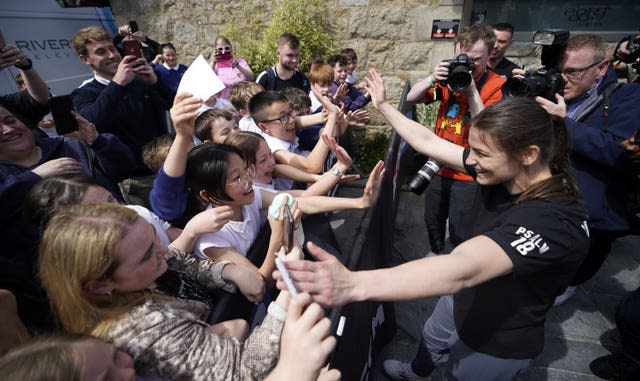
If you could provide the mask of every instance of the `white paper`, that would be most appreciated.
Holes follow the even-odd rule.
[[[207,101],[209,98],[223,90],[225,86],[219,77],[215,73],[210,65],[206,61],[202,55],[199,55],[191,64],[183,75],[178,88],[177,93],[186,92],[193,94],[194,97]]]

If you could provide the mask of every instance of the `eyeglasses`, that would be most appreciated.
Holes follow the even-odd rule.
[[[603,61],[597,61],[585,67],[581,68],[570,68],[566,69],[562,72],[566,77],[574,79],[578,79],[582,77],[582,76],[586,71],[587,70],[601,63]]]
[[[289,110],[288,112],[280,117],[268,120],[263,120],[262,123],[269,123],[273,122],[278,121],[283,125],[287,124],[290,120],[290,119],[295,117],[292,110]]]
[[[252,181],[255,175],[255,169],[253,165],[252,165],[245,168],[244,172],[238,175],[226,183],[226,185],[235,186],[242,185],[243,189],[247,189],[252,186]]]
[[[226,51],[229,52],[231,51],[231,46],[227,46],[229,45],[221,47],[216,48],[217,51],[220,52]]]

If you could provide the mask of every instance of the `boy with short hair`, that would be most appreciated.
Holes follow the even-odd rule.
[[[292,114],[291,105],[284,95],[275,91],[265,91],[255,95],[249,102],[249,110],[257,125],[261,129],[277,163],[287,164],[309,173],[320,173],[330,148],[320,139],[311,152],[299,150],[296,132],[296,122]],[[335,125],[338,109],[327,101],[327,106],[329,113],[325,127],[324,133],[333,136],[335,131]],[[290,189],[294,183],[290,180],[279,178],[275,189]]]
[[[230,90],[230,95],[229,99],[242,118],[238,121],[240,131],[249,131],[261,134],[262,136],[262,131],[256,124],[250,114],[248,105],[251,98],[256,94],[264,91],[264,88],[258,83],[250,81],[243,81],[233,85]]]
[[[339,54],[346,60],[346,64],[347,74],[346,82],[351,84],[355,86],[358,85],[359,80],[357,72],[355,70],[357,66],[358,60],[357,54],[354,49],[350,48],[344,48]]]
[[[239,131],[238,124],[229,111],[222,109],[211,109],[205,111],[197,117],[195,122],[194,133],[197,138],[204,143],[216,143],[223,144],[226,138],[233,133]]]
[[[334,82],[331,91],[334,96],[334,102],[339,101],[344,104],[346,111],[354,111],[363,107],[370,101],[370,97],[365,97],[356,87],[345,81],[348,75],[347,70],[347,61],[342,55],[333,55],[328,60],[328,64],[332,66],[334,70]]]

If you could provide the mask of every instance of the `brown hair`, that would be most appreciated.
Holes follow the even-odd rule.
[[[145,165],[155,173],[158,173],[168,155],[169,150],[174,139],[174,135],[166,134],[155,138],[142,147],[142,160]]]
[[[242,81],[233,85],[230,90],[230,95],[229,99],[232,104],[238,111],[243,110],[248,111],[248,104],[250,99],[256,94],[265,90],[260,84],[252,81]]]
[[[350,48],[344,48],[340,53],[340,55],[344,57],[347,61],[356,60],[358,59],[357,55],[354,49]]]
[[[292,49],[298,49],[300,44],[300,42],[298,38],[294,34],[287,32],[281,35],[278,40],[278,48],[285,47],[283,46],[287,45]]]
[[[203,142],[208,141],[213,141],[212,128],[213,123],[218,119],[225,119],[229,121],[233,120],[233,115],[228,111],[221,109],[210,109],[205,111],[197,117],[195,123],[194,131],[195,136]]]
[[[265,141],[264,137],[254,132],[248,131],[240,131],[231,135],[230,135],[225,139],[224,144],[235,147],[244,153],[245,165],[248,166],[255,165],[257,152],[261,141]]]
[[[93,42],[106,41],[112,41],[112,37],[103,29],[95,26],[91,26],[79,30],[73,38],[72,40],[72,44],[75,50],[78,55],[88,55],[86,45]]]
[[[311,109],[310,108],[312,104],[311,99],[308,94],[304,91],[298,88],[294,87],[289,87],[282,90],[283,95],[287,98],[291,106],[292,110],[298,112],[305,108]]]
[[[492,137],[498,146],[510,157],[515,160],[520,161],[526,149],[531,146],[537,146],[540,150],[538,159],[543,163],[548,163],[551,173],[551,177],[536,183],[520,195],[518,202],[536,199],[544,199],[560,195],[564,195],[575,201],[580,199],[579,192],[574,180],[569,171],[568,131],[563,119],[549,114],[533,99],[521,97],[504,98],[504,99],[476,115],[471,122],[471,128],[476,128]]]
[[[454,46],[460,43],[460,47],[463,49],[471,48],[476,42],[480,40],[484,42],[489,52],[492,50],[495,43],[496,38],[492,28],[484,23],[480,23],[462,27],[454,39]]]
[[[586,47],[591,49],[594,53],[594,60],[599,61],[604,60],[606,56],[607,43],[602,37],[592,34],[578,34],[570,37],[567,41],[567,51],[573,51],[581,49]]]
[[[319,84],[323,85],[328,84],[332,84],[334,80],[334,71],[331,65],[323,63],[312,63],[309,74],[309,80],[311,84]]]

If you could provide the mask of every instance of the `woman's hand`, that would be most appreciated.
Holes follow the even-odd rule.
[[[198,98],[194,98],[192,94],[188,93],[180,93],[175,96],[173,107],[170,110],[171,118],[177,135],[186,136],[190,138],[194,135],[195,120],[197,116],[197,111],[202,104],[202,100]]]
[[[291,277],[299,292],[306,292],[310,294],[315,302],[317,302],[324,307],[332,307],[341,306],[356,300],[354,293],[355,289],[355,282],[353,278],[353,273],[348,270],[338,259],[324,250],[309,242],[307,247],[317,260],[315,262],[303,260],[286,260],[285,263]],[[282,276],[277,270],[272,274],[277,283],[277,287],[281,290],[286,291],[287,287],[282,278]]]
[[[374,68],[369,70],[369,75],[364,77],[365,84],[365,88],[371,97],[371,102],[373,106],[378,110],[382,104],[387,102],[386,96],[386,92],[382,78],[377,72]]]
[[[363,208],[367,208],[374,204],[378,197],[380,190],[385,171],[384,164],[382,161],[378,161],[370,173],[368,180],[363,191],[363,194],[361,198]]]

